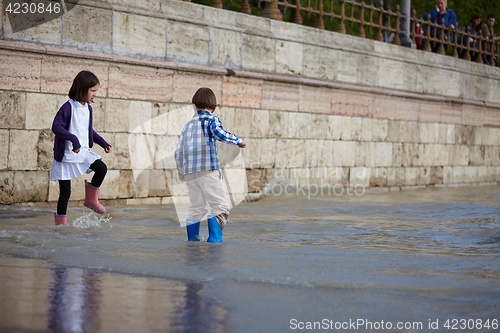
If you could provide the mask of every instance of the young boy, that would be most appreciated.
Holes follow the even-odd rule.
[[[220,119],[213,114],[216,108],[216,96],[210,88],[202,87],[196,92],[192,99],[195,111],[193,118],[183,128],[175,154],[175,158],[181,182],[186,180],[189,193],[190,205],[186,222],[188,241],[200,241],[199,232],[201,218],[207,213],[206,202],[210,205],[212,215],[207,218],[209,235],[207,242],[214,243],[223,243],[222,232],[228,218],[230,207],[229,199],[227,197],[218,159],[216,140],[234,144],[244,149],[246,144],[242,139],[224,130]]]

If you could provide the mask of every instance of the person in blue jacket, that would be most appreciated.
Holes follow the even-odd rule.
[[[451,30],[455,30],[457,25],[457,19],[456,15],[453,10],[449,9],[447,6],[447,0],[436,0],[436,8],[431,10],[430,12],[424,15],[424,19],[428,20],[432,23],[441,26],[443,25],[447,28]],[[431,27],[430,33],[430,37],[441,39],[442,29],[433,27]],[[437,52],[440,45],[440,42],[431,42],[431,47],[433,52]],[[452,42],[452,37],[446,30],[444,33],[444,40]]]
[[[50,173],[50,180],[58,180],[60,192],[57,207],[57,212],[54,213],[56,225],[67,225],[67,208],[71,193],[71,179],[75,179],[84,174],[94,171],[93,177],[90,183],[85,180],[85,198],[84,205],[100,214],[104,214],[107,209],[98,202],[98,192],[107,172],[107,167],[99,155],[89,149],[96,143],[101,146],[107,153],[111,152],[111,147],[93,128],[92,106],[90,106],[100,86],[99,80],[92,72],[84,70],[77,74],[68,93],[69,100],[60,107],[53,121],[52,130],[55,135],[54,144],[54,156]]]

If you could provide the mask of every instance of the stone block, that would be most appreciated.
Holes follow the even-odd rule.
[[[305,77],[320,78],[328,80],[335,80],[337,77],[337,66],[331,65],[338,63],[342,53],[337,50],[329,50],[329,52],[325,52],[325,48],[321,46],[309,44],[303,44],[303,74]]]
[[[26,98],[26,93],[22,93],[13,91],[0,91],[0,128],[9,129],[24,129],[25,124],[25,120],[27,116],[31,115],[32,112],[27,112],[34,109],[27,109]]]
[[[469,165],[473,166],[477,166],[484,165],[485,157],[485,147],[483,146],[471,146],[470,148]]]
[[[60,17],[44,23],[18,32],[17,33],[13,33],[10,23],[7,19],[6,21],[4,33],[4,38],[17,40],[29,42],[44,43],[54,45],[61,45],[61,32],[60,28],[61,24],[61,17]]]
[[[419,142],[426,143],[437,143],[439,140],[439,124],[437,123],[419,123],[419,129],[420,137]]]
[[[7,130],[0,129],[0,147],[2,147],[2,149],[0,149],[0,170],[4,170],[7,169],[8,165],[9,143],[10,138],[9,137],[9,131]]]
[[[128,132],[130,128],[129,123],[129,112],[131,112],[131,101],[123,99],[107,99],[106,102],[105,114],[106,114],[104,127],[106,131],[111,132]]]
[[[247,144],[247,148],[243,149],[242,154],[246,166],[251,169],[256,168],[262,168],[261,161],[262,139],[246,139],[245,141]]]
[[[263,139],[262,138],[260,147],[261,149],[261,158],[260,163],[261,167],[266,168],[271,168],[275,166],[276,162],[276,139],[272,138],[270,139]],[[249,167],[252,168],[252,164],[248,166],[246,160],[245,163],[245,167]],[[253,149],[258,148],[256,147],[250,147],[248,148]]]
[[[231,128],[227,128],[230,132],[242,138],[249,138],[251,135],[251,126],[250,126],[252,119],[252,110],[248,109],[244,109],[236,108],[234,115],[234,123]]]
[[[158,12],[161,8],[162,0],[144,0],[140,1],[132,0],[107,0],[109,4],[115,5],[112,7],[116,8],[117,7],[129,10],[129,11],[133,11],[137,8],[152,12]]]
[[[439,144],[434,144],[436,145],[431,145],[432,147],[432,159],[428,165],[435,166],[445,166],[449,165],[449,153],[450,147],[449,145]]]
[[[405,143],[416,143],[420,141],[419,123],[415,122],[401,121],[400,123],[399,140],[400,142]]]
[[[9,152],[8,167],[13,170],[36,170],[38,167],[38,158],[37,147],[39,139],[39,131],[33,131],[11,130],[9,139],[10,143],[9,148]]]
[[[176,169],[175,153],[179,139],[177,136],[157,136],[155,145],[151,147],[154,151],[153,150],[154,156],[153,158],[154,162],[154,169]]]
[[[60,107],[65,103],[68,98],[67,96],[32,93],[28,93],[26,96],[26,116],[25,128],[28,130],[38,130],[51,129],[54,118]]]
[[[222,105],[230,107],[251,108],[255,108],[259,109],[262,108],[262,80],[251,80],[234,77],[225,77],[224,80],[222,90]]]
[[[266,138],[268,134],[269,128],[269,111],[265,110],[260,110],[256,109],[251,111],[251,123],[249,124],[250,128],[250,136],[254,138]]]
[[[385,119],[372,119],[372,137],[371,139],[376,142],[390,141],[392,140],[388,140],[389,122],[389,120]]]
[[[362,130],[360,132],[361,135],[360,140],[369,142],[373,140],[373,119],[369,118],[361,118],[361,126]]]
[[[448,124],[461,124],[462,122],[462,104],[448,102],[446,103],[442,103],[441,108],[441,123]]]
[[[326,135],[326,139],[331,140],[340,140],[342,130],[341,123],[342,116],[330,115],[327,119],[328,130],[327,131]]]
[[[0,49],[0,73],[2,73],[2,78],[0,81],[0,89],[12,91],[40,91],[40,78],[42,58],[42,54],[34,53],[24,53]]]
[[[436,185],[443,184],[443,167],[441,166],[430,167],[430,175],[429,184],[432,185]]]
[[[108,199],[116,199],[120,198],[120,188],[121,184],[120,175],[120,170],[108,170],[105,179],[99,191],[99,198],[103,200]]]
[[[397,120],[390,120],[388,121],[387,132],[387,137],[386,141],[391,142],[400,142],[399,135],[401,125],[401,121]]]
[[[88,70],[96,75],[100,82],[100,87],[97,93],[98,98],[107,96],[109,82],[108,81],[109,63],[94,59],[70,57],[66,56],[49,56],[42,59],[41,68],[40,90],[44,93],[61,94],[67,99],[67,96],[73,81],[77,74],[83,70]]]
[[[48,172],[42,171],[15,171],[13,182],[13,202],[19,203],[34,202],[45,202],[48,198],[48,187],[49,177]]]
[[[303,167],[306,161],[306,143],[304,140],[292,139],[278,139],[276,142],[276,167],[278,168],[282,167],[286,168]]]
[[[191,105],[192,97],[200,87],[207,87],[211,89],[216,96],[218,106],[222,104],[222,78],[214,75],[206,75],[201,73],[181,72],[174,72],[172,83],[172,94],[168,98],[175,102],[188,104]],[[222,106],[228,106],[227,104]]]
[[[267,179],[266,174],[263,169],[247,169],[246,171],[247,187],[248,187],[247,191],[250,193],[257,193],[264,189],[266,185]],[[273,179],[272,175],[269,179]]]
[[[481,107],[469,105],[464,105],[462,112],[462,122],[460,122],[464,125],[477,126],[483,126],[484,122],[484,107]]]
[[[3,204],[11,204],[16,202],[14,196],[14,180],[15,172],[13,171],[0,171],[0,202]]]
[[[386,168],[372,168],[371,171],[369,187],[386,187],[388,183],[388,169]]]
[[[407,186],[412,186],[417,184],[417,178],[420,168],[418,167],[406,167],[405,170],[405,178],[404,185]]]
[[[369,94],[344,90],[334,89],[329,91],[328,96],[330,100],[331,108],[330,113],[338,115],[345,115],[355,117],[371,117],[373,110],[372,111],[373,97]],[[317,98],[315,94],[311,92],[312,98]],[[318,88],[312,87],[310,88],[315,90]],[[314,103],[311,98],[309,102]],[[321,112],[319,109],[317,112]]]
[[[308,140],[306,147],[306,166],[311,167],[322,167],[332,165],[333,146],[331,141],[321,140]]]
[[[186,63],[202,65],[209,65],[209,51],[210,37],[209,26],[193,24],[184,21],[169,20],[167,26],[167,59],[170,59]]]
[[[440,103],[433,101],[427,101],[423,100],[419,101],[418,120],[423,123],[439,123],[442,117],[441,112]]]
[[[54,134],[50,130],[40,131],[39,139],[37,147],[38,163],[38,169],[45,171],[50,171],[53,159],[54,153],[53,155],[54,138]]]
[[[401,167],[403,164],[403,144],[399,143],[393,143],[392,146],[392,166],[395,167]]]
[[[303,44],[291,41],[283,40],[279,40],[276,44],[276,72],[280,74],[302,75],[303,69]]]
[[[290,115],[294,115],[293,113],[276,111],[270,111],[269,114],[269,130],[268,128],[270,138],[284,138],[289,137],[289,127]]]
[[[277,82],[269,82],[267,81],[263,83],[262,94],[262,108],[269,110],[295,111],[299,111],[300,90],[300,86],[285,83]]]
[[[392,96],[388,96],[383,94],[375,94],[372,98],[372,114],[374,118],[379,118],[392,120],[395,119],[399,119],[399,114],[405,107],[405,103],[404,99]]]
[[[355,149],[356,153],[355,157],[354,166],[362,166],[375,167],[373,152],[374,150],[374,143],[372,142],[368,142],[356,141],[356,147]]]
[[[110,52],[112,44],[112,37],[120,33],[119,29],[113,29],[113,22],[120,21],[120,12],[113,12],[111,7],[108,8],[78,5],[62,16],[63,22],[62,35],[64,39],[61,44],[87,50]],[[117,38],[113,42],[115,42],[114,46],[120,46],[121,39]],[[141,42],[142,39],[133,41],[129,46],[134,46]],[[138,27],[134,26],[132,20],[129,24],[134,27],[131,30]],[[146,40],[151,39],[151,33]]]
[[[373,146],[373,161],[375,167],[389,167],[393,165],[393,144],[391,143],[379,142],[375,142]]]
[[[431,167],[420,167],[416,169],[415,185],[427,185],[431,183]]]
[[[484,125],[487,126],[495,127],[500,128],[500,118],[498,115],[498,110],[486,109],[484,111]]]
[[[363,187],[365,188],[370,186],[371,172],[371,168],[361,167],[352,167],[351,169],[350,167],[349,182],[349,187],[355,188],[359,187]]]
[[[470,149],[468,146],[464,145],[454,145],[450,147],[449,160],[449,164],[452,166],[465,166],[469,164],[469,161]]]
[[[251,70],[267,72],[275,72],[275,62],[276,54],[275,45],[276,41],[272,38],[249,34],[243,34],[243,42],[241,47],[242,67],[248,70]]]
[[[310,135],[312,128],[311,122],[312,114],[308,113],[292,113],[289,122],[289,127],[288,131],[293,138],[307,139],[310,138]]]
[[[172,82],[173,72],[169,70],[122,64],[110,66],[109,73],[108,97],[120,99],[141,100],[152,102],[156,101],[161,102],[170,101],[172,98]]]
[[[484,165],[489,166],[500,165],[500,147],[496,146],[486,146],[485,149],[485,154]]]
[[[405,185],[405,168],[399,167],[395,168],[387,168],[387,186],[392,187]]]
[[[166,35],[167,23],[165,19],[129,13],[114,11],[113,14],[112,41],[113,53],[121,55],[138,55],[156,58],[164,58],[166,55],[170,57],[170,50],[172,39],[170,38],[167,52]],[[187,36],[193,30],[197,29],[206,30],[198,26],[191,29],[184,30]],[[173,22],[168,25],[169,33],[178,25]],[[109,22],[103,22],[103,29],[108,29]],[[191,39],[186,36],[181,40],[185,42]],[[206,58],[206,48],[204,54]],[[101,23],[102,17],[98,22]]]
[[[331,89],[326,88],[309,86],[305,85],[301,85],[299,93],[300,93],[299,100],[299,111],[317,113],[325,113],[327,114],[331,112]]]
[[[338,167],[343,166],[354,166],[356,157],[356,143],[353,141],[333,141],[333,165]]]
[[[209,54],[210,64],[220,67],[231,69],[238,69],[242,67],[242,57],[240,51],[242,43],[242,34],[238,31],[231,31],[226,29],[210,28]]]

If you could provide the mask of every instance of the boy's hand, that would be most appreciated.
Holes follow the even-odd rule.
[[[246,144],[243,140],[238,146],[241,148],[245,148],[246,146]]]

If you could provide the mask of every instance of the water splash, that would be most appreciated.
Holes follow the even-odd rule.
[[[72,221],[72,226],[83,229],[89,229],[87,228],[97,227],[101,228],[103,223],[107,224],[111,228],[113,227],[110,222],[112,218],[109,213],[108,216],[98,215],[92,211],[87,213],[84,211],[82,216],[79,217]]]

